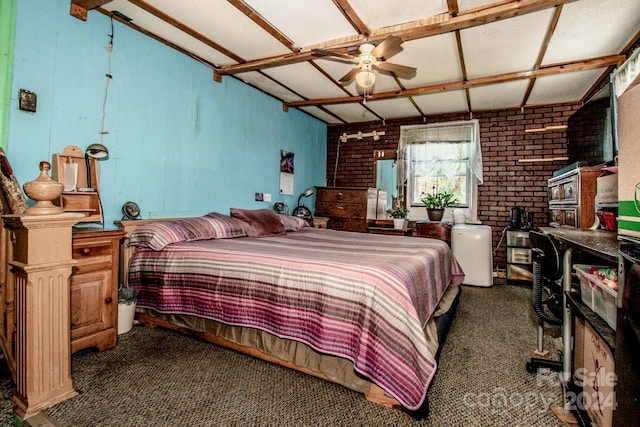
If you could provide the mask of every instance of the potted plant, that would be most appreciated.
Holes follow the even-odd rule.
[[[430,220],[433,221],[441,221],[445,209],[451,205],[457,203],[458,199],[449,191],[444,190],[428,194],[423,193],[421,199],[425,206]]]
[[[394,229],[400,229],[404,228],[405,220],[408,216],[409,210],[401,206],[399,206],[389,211],[390,216],[393,218],[394,225]]]

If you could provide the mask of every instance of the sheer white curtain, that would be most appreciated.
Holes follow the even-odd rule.
[[[399,167],[399,181],[405,183],[412,171],[413,165],[419,162],[423,164],[429,169],[434,169],[441,166],[447,175],[454,175],[458,170],[448,170],[447,162],[440,155],[437,148],[437,143],[458,143],[462,146],[458,150],[460,157],[456,160],[466,160],[469,169],[479,183],[483,183],[482,162],[479,134],[479,120],[472,120],[422,125],[406,126],[401,127],[398,156],[401,161]],[[424,145],[429,142],[429,149],[416,149],[416,145]]]

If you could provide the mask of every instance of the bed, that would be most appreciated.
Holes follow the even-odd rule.
[[[144,223],[128,234],[125,245],[135,249],[128,260],[127,285],[139,291],[136,318],[147,325],[158,325],[193,334],[213,342],[338,383],[365,394],[370,401],[401,409],[418,419],[428,416],[427,390],[436,370],[439,350],[459,296],[459,285],[465,277],[447,244],[438,240],[347,232],[308,227],[303,219],[278,215],[265,209],[255,210],[231,209],[231,215],[212,213],[199,217]]]

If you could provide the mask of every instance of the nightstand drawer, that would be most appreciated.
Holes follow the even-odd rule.
[[[102,242],[91,244],[80,244],[80,242],[76,241],[73,246],[72,253],[73,259],[80,261],[84,259],[89,259],[94,257],[105,256],[111,257],[113,253],[113,246],[111,242]]]
[[[113,246],[111,242],[99,242],[95,244],[87,244],[83,245],[80,243],[88,243],[78,241],[73,245],[72,256],[77,262],[77,264],[73,266],[73,274],[78,274],[95,271],[104,270],[111,270],[113,259]]]

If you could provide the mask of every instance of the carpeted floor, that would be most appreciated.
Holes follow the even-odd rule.
[[[535,346],[536,319],[530,304],[530,288],[499,285],[488,288],[464,287],[458,311],[443,349],[438,372],[430,388],[431,415],[429,420],[417,422],[402,413],[367,402],[363,396],[335,384],[165,330],[138,327],[119,337],[119,344],[115,349],[102,352],[83,350],[72,357],[72,376],[79,395],[48,410],[47,414],[62,426],[388,426],[561,426],[548,408],[561,403],[561,391],[555,375],[551,373],[528,374],[524,367]],[[0,425],[12,425],[11,402],[12,384],[6,368],[3,364],[0,376]],[[560,333],[553,328],[547,339],[547,349],[553,346],[551,336]]]

